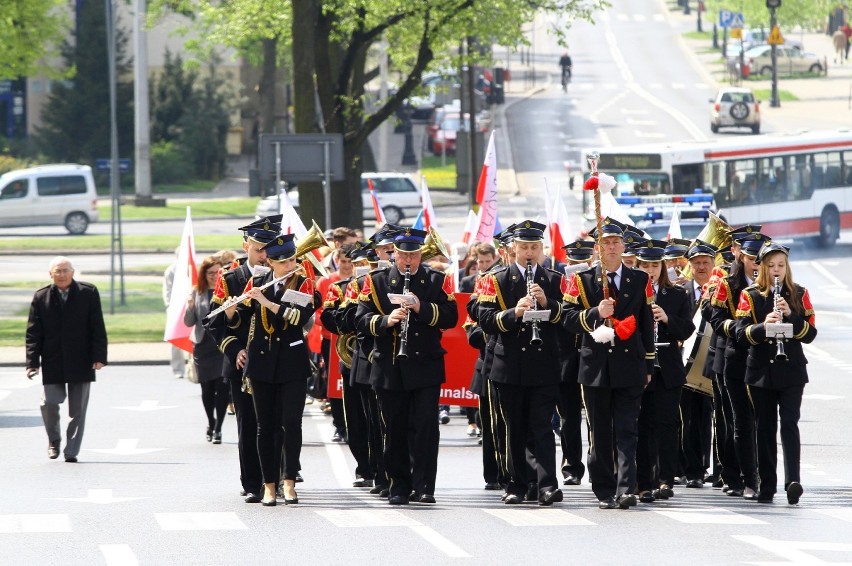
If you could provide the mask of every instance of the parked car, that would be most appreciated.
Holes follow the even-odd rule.
[[[752,91],[748,88],[730,87],[724,87],[719,90],[714,98],[710,99],[711,107],[710,128],[713,133],[718,132],[721,127],[749,127],[755,135],[760,132],[760,116],[759,107],[760,101],[756,101]]]
[[[461,113],[460,102],[458,99],[449,104],[434,108],[426,127],[427,149],[429,151],[433,151],[433,145],[434,139],[445,116],[449,113]]]
[[[461,85],[455,73],[451,72],[435,73],[425,75],[422,81],[421,86],[416,95],[411,96],[408,101],[413,110],[412,119],[424,120],[429,118],[431,114],[437,107],[452,103],[452,101],[459,98]]]
[[[776,46],[777,70],[779,74],[789,75],[795,73],[822,73],[825,69],[825,61],[814,54],[800,51],[791,47],[782,45]],[[770,75],[772,71],[771,50],[771,45],[759,45],[746,51],[744,57],[751,74]]]
[[[670,219],[665,221],[643,221],[638,223],[637,227],[644,231],[648,235],[649,239],[663,240],[667,240],[671,223]],[[707,224],[707,220],[686,220],[680,219],[680,226],[682,238],[691,240],[697,237]]]
[[[422,208],[422,200],[418,186],[411,177],[405,174],[392,172],[382,172],[380,173],[364,173],[361,178],[362,194],[362,203],[365,218],[373,218],[373,208],[369,190],[369,180],[372,180],[377,197],[388,223],[398,224],[407,218],[414,220]],[[256,207],[255,216],[262,217],[278,213],[278,197],[274,195],[262,199]],[[288,191],[287,195],[297,212],[299,211],[299,196],[298,189]]]
[[[767,45],[769,35],[769,31],[764,29],[742,29],[742,40],[730,38],[726,41],[724,54],[725,58],[738,57],[742,50],[746,50],[758,46]],[[801,52],[804,50],[802,42],[785,36],[783,46],[795,49]]]
[[[443,153],[450,155],[455,155],[457,133],[461,126],[461,115],[458,113],[446,113],[443,119],[438,126],[432,141],[432,152],[436,155],[440,155]]]
[[[74,164],[54,164],[34,167],[12,171],[0,176],[0,227],[44,225],[63,225],[69,233],[77,235],[85,233],[90,223],[98,221],[97,198],[96,189],[90,166]]]

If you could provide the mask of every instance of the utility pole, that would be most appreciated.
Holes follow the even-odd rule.
[[[144,201],[151,199],[150,141],[149,108],[147,43],[146,22],[147,0],[135,0],[134,31],[135,54],[134,61],[134,96],[135,118],[135,191],[137,199]]]
[[[780,106],[780,101],[778,96],[777,73],[777,47],[775,42],[770,39],[771,49],[771,61],[772,65],[770,107],[776,108]],[[777,25],[776,9],[781,6],[781,0],[766,0],[766,5],[770,12],[770,37],[775,33]]]
[[[111,254],[110,307],[110,315],[115,313],[115,295],[116,259],[119,264],[118,269],[120,280],[120,305],[126,305],[124,280],[123,249],[121,230],[120,201],[120,179],[116,109],[116,82],[117,78],[116,67],[116,48],[115,15],[112,0],[105,0],[107,47],[109,83],[110,117],[110,146],[111,150],[110,169],[110,189],[112,206],[111,227]]]

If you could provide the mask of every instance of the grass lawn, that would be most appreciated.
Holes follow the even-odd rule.
[[[13,237],[0,239],[0,253],[7,250],[24,251],[48,250],[52,253],[76,252],[97,253],[109,253],[111,244],[111,235],[82,235],[76,236],[68,235],[55,237]],[[122,237],[123,248],[124,252],[143,252],[154,253],[167,252],[172,253],[180,241],[180,235],[126,235]],[[197,253],[212,253],[226,248],[233,249],[235,241],[234,235],[206,235],[202,234],[195,237],[195,247]]]
[[[151,189],[153,194],[159,194],[178,193],[185,192],[189,193],[198,192],[206,192],[212,190],[218,182],[210,180],[193,180],[183,184],[167,184],[153,185]],[[110,192],[109,179],[107,175],[99,174],[95,179],[99,196],[109,196]],[[135,194],[135,187],[130,183],[122,182],[121,195],[131,196]]]
[[[131,204],[125,204],[121,206],[121,213],[122,219],[162,219],[185,218],[187,206],[189,206],[193,218],[209,216],[252,218],[260,198],[252,198],[226,199],[194,199],[188,202],[181,202],[167,201],[166,207],[138,207]],[[98,204],[99,215],[102,222],[109,222],[112,214],[112,203]]]
[[[421,173],[430,188],[438,188],[455,189],[456,185],[456,165],[454,157],[446,157],[446,165],[441,166],[441,156],[427,156],[423,155],[421,166]]]
[[[754,99],[761,100],[765,105],[769,105],[771,98],[771,89],[753,89]],[[795,95],[788,91],[778,89],[778,95],[779,101],[783,102],[790,101],[795,101],[799,99]]]

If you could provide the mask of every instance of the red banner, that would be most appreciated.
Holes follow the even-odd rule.
[[[458,322],[455,327],[444,331],[441,340],[442,346],[448,352],[445,356],[446,380],[441,387],[440,404],[460,406],[478,406],[478,396],[472,393],[469,389],[475,363],[479,352],[468,344],[466,334],[462,326],[467,316],[466,308],[470,298],[470,293],[454,293],[458,312]],[[336,352],[337,335],[332,335],[329,369],[328,392],[329,397],[336,398],[342,397],[342,379],[339,367],[339,359]]]

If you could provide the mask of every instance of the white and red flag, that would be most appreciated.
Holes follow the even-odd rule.
[[[667,240],[670,240],[674,238],[682,239],[682,232],[679,221],[679,210],[676,204],[672,212],[672,217],[670,225],[667,236]]]
[[[183,323],[188,296],[197,283],[197,268],[195,260],[194,240],[190,207],[187,205],[186,217],[177,258],[166,321],[164,340],[188,352],[192,352],[193,345],[190,339],[192,328]]]
[[[461,241],[469,245],[472,235],[473,231],[477,229],[478,216],[473,210],[469,210],[466,222],[463,231]]]
[[[474,240],[480,242],[488,242],[492,241],[497,221],[497,165],[494,130],[492,132],[486,150],[484,161],[477,188],[476,199],[480,207],[478,214],[478,225]]]
[[[421,195],[423,214],[423,222],[424,226],[422,229],[427,231],[431,228],[438,229],[436,221],[436,218],[429,191],[425,177],[421,179]]]
[[[557,188],[554,204],[552,208],[553,212],[553,219],[551,229],[551,251],[553,258],[563,263],[567,263],[567,255],[563,247],[568,243],[568,239],[572,233],[569,223],[567,210],[561,195],[561,186]]]
[[[368,179],[368,185],[372,203],[373,208],[376,220],[376,226],[382,226],[387,223],[382,209],[379,203],[377,195],[375,191],[374,186],[372,179]]]

